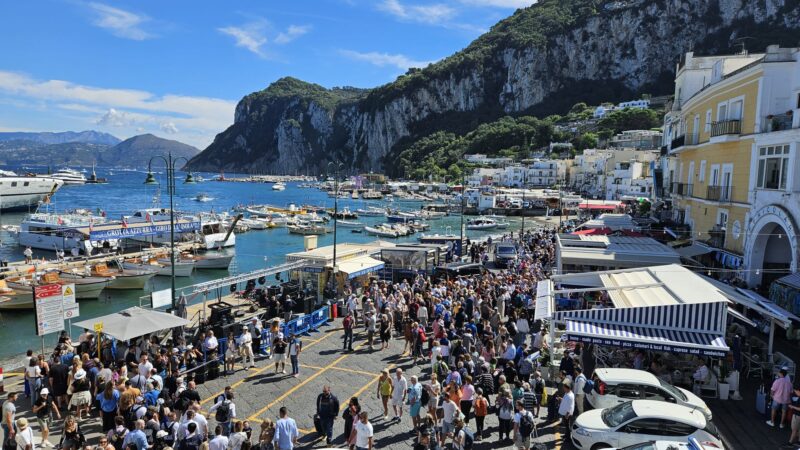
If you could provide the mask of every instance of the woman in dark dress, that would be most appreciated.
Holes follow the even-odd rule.
[[[362,411],[357,397],[352,397],[349,402],[347,407],[343,413],[342,416],[344,420],[344,433],[345,441],[348,445],[348,448],[354,448],[355,442],[350,442],[351,435],[354,436],[352,433],[354,422],[357,418],[359,413]]]

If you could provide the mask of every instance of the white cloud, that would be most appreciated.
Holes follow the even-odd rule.
[[[38,80],[23,74],[0,70],[0,97],[20,99],[31,105],[44,105],[45,112],[60,118],[58,110],[82,114],[87,124],[119,128],[121,133],[128,131],[133,132],[140,128],[165,131],[161,126],[171,124],[177,139],[202,147],[210,143],[214,136],[231,124],[236,102],[215,98],[186,96],[170,94],[158,95],[145,91],[129,89],[102,88],[77,84],[61,80]]]
[[[538,2],[534,0],[461,0],[462,3],[477,6],[486,7],[509,8],[515,9],[528,7]]]
[[[351,59],[359,61],[363,61],[379,67],[387,67],[385,66],[395,67],[404,71],[411,67],[422,68],[432,63],[434,61],[418,61],[401,54],[392,54],[376,52],[359,52],[351,50],[340,50],[341,54]]]
[[[450,20],[456,15],[457,11],[451,7],[444,4],[439,3],[427,5],[407,5],[402,3],[398,0],[383,0],[378,6],[378,8],[402,20],[418,22],[430,24],[441,24]]]
[[[118,127],[123,127],[132,125],[136,123],[136,119],[130,114],[124,111],[119,111],[114,108],[109,108],[101,117],[97,119],[95,123],[99,125]]]
[[[285,44],[290,42],[307,33],[311,30],[311,25],[290,25],[285,32],[280,32],[274,40],[275,43],[280,44]]]
[[[177,134],[179,131],[175,124],[172,122],[165,122],[160,125],[160,129],[166,133],[171,134]]]
[[[254,22],[241,26],[231,26],[218,28],[218,31],[234,38],[236,42],[235,45],[238,47],[242,47],[261,57],[267,56],[263,50],[263,46],[268,42],[264,34],[265,22]]]
[[[107,30],[117,37],[135,40],[143,40],[154,37],[154,36],[141,28],[140,25],[149,20],[149,17],[106,5],[101,3],[93,2],[87,5],[95,13],[96,17],[93,23],[96,26]]]

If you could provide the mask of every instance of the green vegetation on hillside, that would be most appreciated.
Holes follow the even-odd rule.
[[[346,87],[328,89],[320,85],[303,81],[292,77],[284,77],[272,83],[264,90],[250,94],[244,99],[255,100],[286,99],[295,98],[299,98],[306,102],[313,101],[328,110],[333,110],[338,104],[342,102],[355,100],[363,97],[367,91],[362,89]]]

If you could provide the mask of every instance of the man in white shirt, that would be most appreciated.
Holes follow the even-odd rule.
[[[561,418],[561,422],[566,428],[566,440],[569,441],[570,439],[571,424],[575,408],[575,396],[569,383],[563,383],[562,385],[563,393],[561,401],[559,405],[558,413]]]
[[[575,372],[574,383],[574,390],[577,413],[577,415],[583,414],[584,408],[584,403],[585,395],[584,388],[587,381],[586,376],[582,372],[581,367],[575,367],[574,372]]]
[[[194,421],[198,424],[198,429],[196,433],[201,434],[204,439],[208,437],[209,433],[208,421],[204,415],[200,412],[201,408],[199,403],[195,403],[190,407],[195,413],[194,417]]]
[[[357,323],[358,319],[357,310],[358,301],[355,295],[352,295],[348,298],[347,303],[347,310],[352,316],[355,322]]]
[[[355,445],[357,450],[373,450],[373,426],[368,420],[368,414],[366,411],[362,411],[359,415],[359,421],[355,423],[354,428],[356,435]]]
[[[150,377],[153,366],[149,361],[149,356],[146,354],[142,354],[141,357],[140,362],[138,366],[138,371],[139,375],[143,377],[146,381]]]
[[[451,438],[455,429],[454,423],[460,412],[459,407],[449,396],[442,406],[444,414],[442,421],[442,435],[443,437],[442,446],[446,446],[447,436],[449,434]]]
[[[213,330],[209,330],[205,339],[203,343],[203,346],[206,351],[208,355],[213,355],[217,354],[218,348],[218,341],[214,334]]]
[[[209,450],[227,450],[229,439],[223,435],[223,430],[221,425],[217,425],[215,429],[215,437],[208,442]]]
[[[395,372],[396,376],[392,378],[392,383],[393,389],[391,401],[394,413],[394,420],[401,421],[403,412],[403,406],[407,397],[408,384],[407,380],[403,375],[402,369],[397,368]]]
[[[250,363],[249,368],[255,368],[254,356],[252,348],[252,343],[253,339],[248,327],[244,327],[244,329],[241,337],[240,348],[242,352],[242,361],[243,365],[247,366],[248,359]]]

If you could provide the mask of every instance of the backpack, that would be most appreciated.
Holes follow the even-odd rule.
[[[215,421],[222,423],[230,421],[230,401],[224,400],[217,409],[215,413]]]
[[[462,429],[463,433],[464,431],[464,436],[463,449],[466,450],[470,450],[473,448],[474,442],[474,435],[472,431],[466,426],[465,425]]]
[[[124,424],[127,429],[132,431],[135,427],[135,423],[138,418],[136,413],[140,409],[145,407],[140,405],[139,405],[135,405],[126,411],[125,410],[124,419]]]
[[[115,449],[117,450],[121,450],[123,449],[123,445],[125,434],[125,432],[120,433],[120,432],[116,430],[116,427],[113,434],[111,438],[111,442]]]
[[[201,446],[203,441],[201,436],[197,434],[193,435],[195,436],[188,437],[182,441],[181,446],[181,450],[199,450]]]
[[[531,413],[526,411],[524,415],[521,416],[519,426],[519,432],[523,438],[528,438],[532,434],[534,427],[534,422]]]
[[[450,371],[449,370],[448,366],[445,362],[440,360],[437,364],[436,372],[440,379],[444,380],[448,376]]]
[[[583,389],[584,394],[591,394],[594,388],[594,381],[592,380],[586,380]]]
[[[427,340],[425,332],[423,328],[421,327],[418,329],[419,339],[421,343],[425,343]]]

